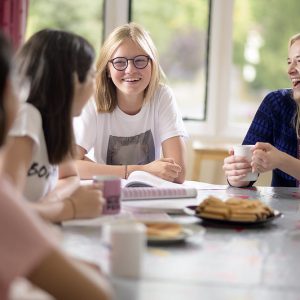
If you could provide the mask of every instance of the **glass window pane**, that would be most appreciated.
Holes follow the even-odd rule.
[[[298,18],[300,7],[300,2],[297,0],[289,0],[288,3],[280,0],[245,0],[241,1],[235,1],[234,8],[233,33],[233,57],[231,77],[231,90],[229,110],[229,121],[238,124],[249,124],[252,120],[257,109],[262,100],[268,91],[283,88],[290,87],[290,83],[287,75],[287,47],[289,38],[296,33],[300,31]]]
[[[159,51],[160,61],[167,78],[167,83],[171,86],[175,93],[180,108],[184,118],[205,119],[206,76],[206,60],[207,36],[209,17],[209,0],[174,0],[170,1],[152,0],[132,0],[132,21],[136,22],[144,26],[147,31],[149,31]]]
[[[49,1],[31,0],[30,2],[28,23],[26,36],[29,37],[35,32],[44,28],[55,28],[74,32],[83,36],[94,46],[96,51],[99,51],[102,40],[103,24],[102,20],[103,0],[88,0],[88,4],[86,0],[53,0]]]

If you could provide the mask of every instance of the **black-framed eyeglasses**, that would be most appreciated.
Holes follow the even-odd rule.
[[[128,61],[132,61],[134,65],[137,69],[145,69],[148,64],[151,58],[149,56],[143,55],[139,55],[131,59],[129,59],[125,57],[117,57],[108,61],[111,63],[116,70],[120,71],[124,71],[128,66]]]

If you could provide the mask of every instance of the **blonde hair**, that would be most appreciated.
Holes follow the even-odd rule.
[[[300,40],[300,33],[298,33],[294,35],[290,38],[288,45],[288,49],[289,48],[298,40]]]
[[[117,100],[116,87],[111,79],[108,75],[108,63],[113,54],[122,43],[127,39],[131,40],[144,51],[151,58],[150,62],[152,67],[150,82],[145,90],[144,97],[144,101],[150,100],[161,83],[165,76],[159,63],[157,50],[148,32],[139,25],[132,22],[118,27],[108,36],[101,49],[97,63],[96,90],[95,98],[98,112],[111,112],[117,107]]]
[[[300,109],[299,105],[300,105],[298,101],[295,101],[297,106],[297,110],[295,116],[295,126],[297,137],[298,138],[300,138]],[[298,40],[300,40],[300,33],[298,33],[294,35],[290,38],[288,45],[288,49]]]

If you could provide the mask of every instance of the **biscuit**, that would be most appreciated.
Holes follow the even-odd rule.
[[[233,213],[232,215],[231,213],[230,220],[235,221],[242,221],[246,222],[251,221],[256,221],[258,219],[256,215],[252,214],[245,214]]]
[[[145,222],[144,224],[146,225],[147,231],[147,236],[150,237],[158,237],[167,238],[174,237],[178,235],[179,235],[182,230],[182,228],[180,224],[165,222]]]
[[[248,199],[244,199],[235,197],[230,198],[225,201],[215,197],[209,196],[208,198],[204,199],[202,203],[198,205],[196,209],[196,213],[201,217],[205,217],[215,219],[250,222],[252,221],[263,220],[275,214],[270,207],[263,203],[259,200]]]
[[[213,206],[225,206],[224,202],[220,199],[212,196],[210,196],[207,198],[199,205],[200,207],[208,205]]]
[[[226,204],[231,205],[242,205],[244,203],[244,199],[238,198],[230,198],[226,200]]]
[[[223,207],[209,206],[205,206],[201,212],[202,213],[209,213],[223,216],[225,219],[229,217],[230,215],[230,211],[228,207]]]
[[[199,215],[199,216],[207,218],[214,219],[224,220],[227,219],[223,216],[219,214],[215,214],[206,212],[201,212]]]
[[[240,207],[236,207],[231,209],[231,215],[234,214],[240,214],[244,215],[247,214],[251,214],[257,216],[258,219],[265,219],[263,218],[267,215],[266,214],[264,210],[264,209],[257,207],[259,208],[250,208]]]

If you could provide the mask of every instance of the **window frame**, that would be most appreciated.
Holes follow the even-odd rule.
[[[205,70],[205,77],[204,90],[205,88],[204,94],[203,105],[204,103],[203,113],[203,117],[195,118],[183,115],[183,121],[186,122],[201,122],[206,121],[207,117],[207,106],[208,98],[207,100],[208,90],[208,84],[209,62],[209,56],[210,40],[211,18],[211,14],[212,0],[207,0],[208,2],[208,18],[206,34],[206,43]],[[132,2],[134,0],[129,0],[130,10],[130,12],[129,21],[133,21],[131,17],[133,13],[132,12],[133,5]]]
[[[205,118],[203,121],[197,120],[185,120],[185,125],[190,136],[201,138],[201,137],[214,138],[214,140],[234,139],[241,138],[246,132],[249,125],[233,124],[229,122],[228,110],[230,91],[230,82],[231,78],[230,73],[232,68],[233,28],[233,16],[234,0],[211,0],[210,5],[209,28],[207,39],[208,43],[207,47],[208,51],[207,68],[206,96],[205,105]],[[131,0],[104,0],[104,37],[106,37],[115,27],[130,21],[131,17]]]
[[[228,121],[228,112],[227,108],[229,104],[230,86],[230,77],[227,72],[231,72],[233,40],[232,38],[233,24],[233,14],[234,0],[212,0],[211,5],[211,13],[210,30],[208,38],[209,40],[208,65],[207,90],[207,100],[206,104],[207,116],[206,120],[199,122],[185,122],[186,128],[191,136],[212,138],[221,140],[225,138],[241,137],[241,128],[239,124],[237,128],[233,128]]]

